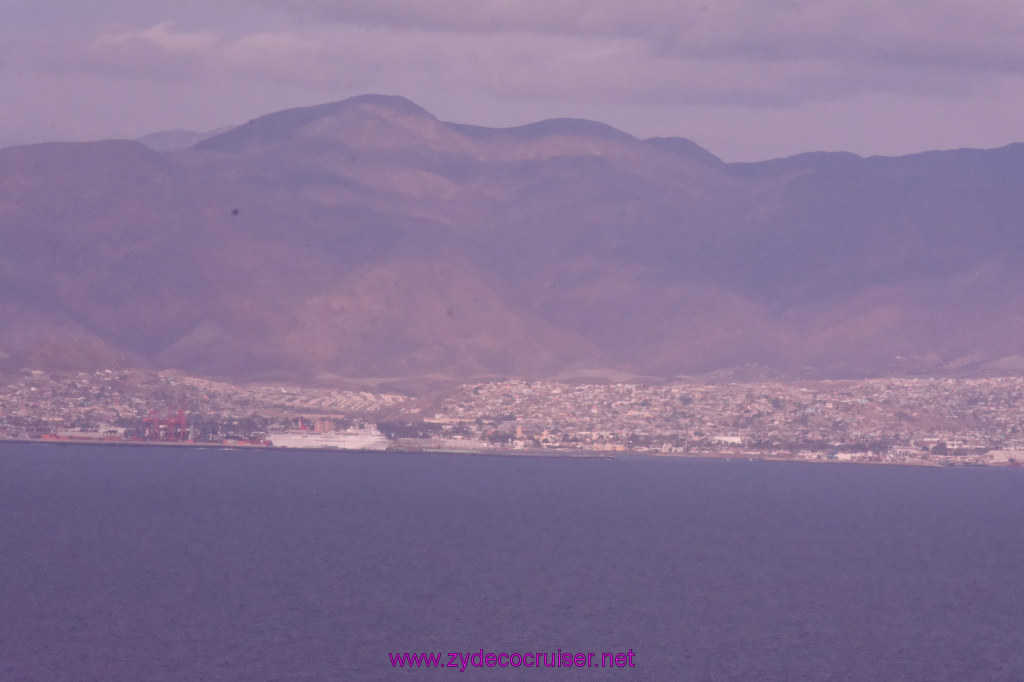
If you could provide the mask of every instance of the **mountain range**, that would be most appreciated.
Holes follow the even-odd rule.
[[[1024,143],[991,150],[936,151],[900,157],[861,157],[847,153],[813,153],[756,163],[726,163],[686,138],[639,139],[593,120],[560,119],[501,129],[446,123],[401,97],[366,95],[328,104],[277,112],[209,136],[178,131],[145,139],[15,146],[0,150],[0,370],[33,367],[67,369],[134,365],[234,378],[564,376],[614,372],[660,378],[755,366],[788,375],[827,377],[1020,372],[1024,364]]]

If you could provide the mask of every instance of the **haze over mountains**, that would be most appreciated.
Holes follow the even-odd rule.
[[[507,130],[445,123],[402,97],[362,96],[336,103],[278,112],[202,140],[182,133],[154,138],[162,152],[133,141],[41,144],[0,149],[0,367],[90,368],[128,363],[231,377],[381,377],[515,375],[538,377],[602,368],[655,376],[697,373],[755,364],[789,374],[836,376],[1024,370],[1024,143],[993,150],[957,150],[888,158],[823,152],[752,164],[726,164],[687,139],[639,140],[595,121],[552,120]]]

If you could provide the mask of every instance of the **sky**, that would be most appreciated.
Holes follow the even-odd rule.
[[[586,118],[603,122],[638,137],[676,136],[689,138],[727,161],[755,161],[812,151],[850,151],[863,155],[900,155],[935,149],[1000,146],[1024,140],[1024,2],[1013,0],[402,0],[0,0],[0,146],[48,141],[129,138],[170,129],[205,131],[243,123],[263,114],[370,93],[404,95],[443,120],[497,127],[521,125],[553,117]]]

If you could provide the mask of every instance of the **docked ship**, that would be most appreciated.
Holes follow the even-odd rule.
[[[269,433],[268,437],[273,447],[292,448],[322,449],[371,450],[383,450],[390,444],[384,435],[373,426],[359,428],[353,428],[342,431],[332,431],[318,432],[307,430],[296,430],[279,433]]]

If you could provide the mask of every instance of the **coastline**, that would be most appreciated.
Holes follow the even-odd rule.
[[[314,452],[339,454],[354,453],[440,454],[449,455],[525,458],[590,459],[612,460],[620,457],[637,458],[677,458],[698,460],[755,461],[876,466],[892,466],[922,468],[1017,468],[1022,465],[1011,462],[986,463],[970,462],[939,462],[917,459],[894,461],[832,458],[819,454],[812,457],[782,456],[773,453],[700,451],[696,452],[651,452],[627,450],[610,451],[581,449],[525,449],[503,448],[484,449],[434,448],[428,447],[414,448],[390,447],[382,449],[318,448],[285,447],[243,442],[204,442],[67,439],[41,438],[0,438],[0,447],[7,443],[14,444],[71,446],[160,447],[267,452]]]

